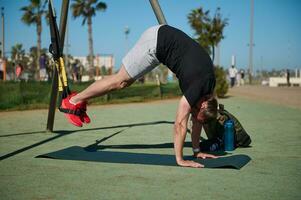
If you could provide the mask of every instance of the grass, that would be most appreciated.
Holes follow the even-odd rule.
[[[7,111],[10,110],[18,110],[35,109],[48,108],[50,99],[51,84],[47,82],[0,82],[0,111],[3,110]],[[95,98],[89,102],[92,104],[104,104],[121,103],[138,102],[142,102],[156,99],[167,98],[172,98],[181,95],[181,92],[179,88],[177,83],[162,84],[160,89],[156,84],[149,83],[147,84],[135,84],[123,90],[115,91],[109,94],[102,97]],[[77,84],[70,83],[70,88],[75,91],[81,91],[87,87],[90,83],[75,83]]]

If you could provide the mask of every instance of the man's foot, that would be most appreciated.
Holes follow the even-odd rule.
[[[76,95],[76,93],[73,93],[66,98],[62,100],[62,102],[60,110],[61,111],[65,113],[65,116],[71,124],[76,125],[74,126],[82,127],[83,123],[81,122],[86,122],[86,123],[90,122],[90,120],[86,113],[86,103],[82,102],[77,104],[73,104],[69,101],[71,97]]]

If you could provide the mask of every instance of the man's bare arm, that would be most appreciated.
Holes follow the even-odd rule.
[[[185,139],[187,131],[187,124],[189,116],[191,109],[189,104],[185,97],[183,96],[180,101],[179,104],[176,116],[174,127],[174,147],[176,159],[177,164],[181,166],[188,167],[192,167],[199,168],[204,166],[200,164],[193,161],[184,160],[183,157],[183,146]]]
[[[191,134],[192,147],[195,151],[196,150],[198,149],[200,152],[200,137],[202,129],[202,124],[199,122],[198,122],[196,118],[192,115],[191,118],[192,123]]]
[[[191,132],[192,145],[193,149],[199,149],[199,152],[194,152],[194,156],[198,158],[204,158],[202,159],[209,158],[216,158],[218,157],[210,154],[200,152],[200,137],[202,129],[202,128],[206,129],[206,126],[200,123],[196,118],[192,116],[192,134]]]

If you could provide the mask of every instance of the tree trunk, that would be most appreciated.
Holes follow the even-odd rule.
[[[90,17],[88,17],[88,31],[89,53],[89,75],[90,80],[94,78],[94,57],[93,46],[92,29],[92,18]]]
[[[36,66],[37,67],[36,71],[37,75],[36,73],[37,80],[40,80],[40,63],[39,63],[41,48],[41,36],[42,30],[41,17],[39,17],[37,23],[37,51]]]
[[[215,46],[216,45],[212,44],[212,61],[214,65],[215,53]]]

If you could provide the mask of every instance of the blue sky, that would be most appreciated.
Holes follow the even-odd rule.
[[[301,25],[300,21],[301,17],[301,0],[254,0],[254,69],[260,69],[262,65],[263,69],[301,68]],[[169,25],[179,28],[189,35],[193,37],[193,31],[190,27],[187,20],[187,16],[190,11],[201,6],[205,9],[214,13],[216,8],[220,6],[222,15],[229,19],[229,24],[224,30],[225,39],[221,42],[220,55],[221,65],[228,68],[231,64],[231,56],[236,54],[236,63],[239,68],[247,68],[248,64],[248,57],[249,53],[248,49],[250,25],[250,0],[159,0],[162,9]],[[93,19],[93,28],[94,52],[100,54],[114,54],[116,61],[116,68],[119,68],[122,58],[125,54],[127,49],[133,46],[145,29],[158,23],[157,22],[148,0],[101,0],[109,6],[106,11],[102,13],[98,13]],[[28,27],[20,21],[22,14],[20,8],[28,4],[28,0],[0,0],[0,6],[5,8],[6,46],[6,51],[9,52],[13,44],[22,43],[27,52],[31,46],[36,46],[36,31],[34,26]],[[88,39],[87,26],[81,26],[82,19],[76,19],[75,21],[69,12],[69,52],[74,56],[86,56],[88,53]],[[42,36],[42,47],[48,48],[50,41],[49,34],[49,30],[44,21]],[[130,29],[128,42],[125,41],[124,29],[127,25]],[[61,1],[54,0],[57,13],[59,14]]]

